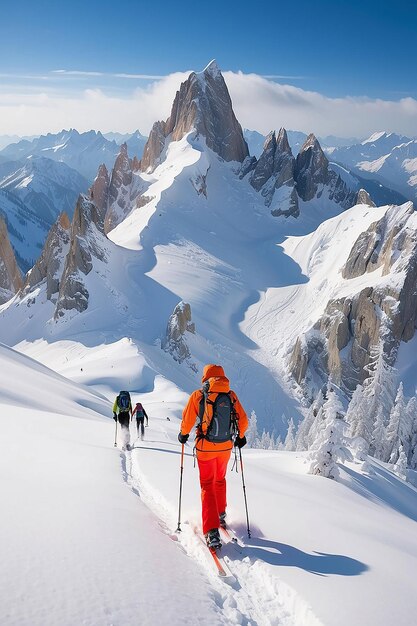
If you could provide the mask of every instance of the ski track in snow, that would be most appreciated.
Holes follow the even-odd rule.
[[[140,456],[135,446],[130,453],[120,453],[122,474],[126,483],[157,517],[162,531],[170,536],[189,557],[195,559],[204,570],[215,592],[215,601],[223,613],[226,625],[237,624],[243,626],[321,626],[321,622],[315,617],[311,609],[293,589],[277,577],[271,575],[265,563],[258,559],[253,560],[245,553],[248,548],[244,547],[239,555],[232,544],[223,544],[222,556],[236,580],[232,582],[224,581],[218,576],[211,557],[199,537],[195,532],[195,525],[186,520],[181,521],[181,533],[172,532],[176,526],[178,511],[166,500],[164,496],[153,488],[144,474],[140,462]],[[161,435],[167,437],[167,433],[161,428]]]

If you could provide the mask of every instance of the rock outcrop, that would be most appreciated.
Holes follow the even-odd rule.
[[[381,219],[375,222],[358,237],[342,270],[342,277],[348,281],[379,269],[382,278],[375,277],[375,285],[362,288],[357,294],[328,302],[324,314],[306,336],[299,337],[294,346],[289,365],[294,378],[299,382],[305,377],[309,364],[325,376],[331,374],[333,380],[350,392],[367,378],[371,347],[381,342],[388,362],[394,364],[400,341],[409,341],[414,335],[417,324],[417,217],[411,202],[401,207],[390,207]]]
[[[360,189],[357,193],[355,204],[365,204],[371,207],[375,207],[376,206],[369,194],[365,189]]]
[[[160,163],[160,159],[165,147],[166,139],[167,135],[166,130],[166,123],[163,121],[156,121],[153,125],[147,142],[145,146],[142,158],[140,162],[140,169],[145,172],[154,170]]]
[[[104,223],[104,229],[106,234],[121,222],[131,209],[131,198],[130,191],[133,175],[131,163],[128,156],[126,143],[122,143],[119,154],[116,159],[114,167],[112,171],[108,193],[108,207]]]
[[[171,114],[167,121],[154,124],[148,139],[141,162],[141,171],[151,172],[157,167],[166,144],[166,140],[177,141],[181,139],[190,131],[194,131],[205,138],[207,146],[215,152],[226,161],[234,161],[243,162],[248,155],[248,148],[243,136],[242,129],[234,114],[231,99],[224,79],[215,61],[212,61],[201,73],[192,72],[186,81],[182,83],[173,103]]]
[[[165,337],[162,343],[162,347],[165,351],[170,353],[175,360],[180,363],[187,361],[194,370],[195,366],[189,362],[191,355],[190,350],[187,344],[186,337],[187,333],[195,334],[195,324],[192,322],[190,305],[181,301],[175,308],[169,319]]]
[[[23,282],[22,276],[17,264],[15,254],[11,246],[8,234],[7,225],[0,215],[0,305],[7,301],[17,293],[22,286]]]
[[[314,134],[310,134],[303,145],[296,159],[293,156],[285,129],[281,128],[277,137],[273,131],[267,136],[262,154],[257,161],[254,157],[245,159],[240,170],[240,178],[247,176],[250,183],[265,199],[265,205],[271,208],[272,215],[277,216],[283,215],[297,217],[299,213],[299,200],[307,202],[315,198],[319,198],[325,193],[325,197],[341,205],[345,209],[359,203],[365,203],[373,206],[372,201],[365,190],[358,191],[349,188],[340,176],[329,167],[329,162]]]
[[[74,309],[80,312],[87,308],[89,294],[82,276],[89,274],[93,267],[93,258],[106,262],[104,226],[102,215],[94,203],[85,196],[81,195],[77,203],[71,227],[69,251],[66,257],[59,290],[55,313],[55,318],[63,316],[65,312]]]
[[[299,215],[298,198],[295,189],[294,173],[295,165],[295,160],[290,147],[285,129],[281,128],[277,137],[274,130],[266,138],[263,151],[250,176],[250,184],[265,197],[265,206],[271,207],[272,215],[291,215],[295,216]]]
[[[30,292],[33,288],[38,286],[44,281],[46,281],[47,299],[52,300],[57,297],[59,291],[61,278],[63,270],[65,258],[69,250],[71,225],[70,221],[66,213],[62,213],[55,224],[51,228],[41,255],[31,270],[27,274],[23,289],[24,294]]]
[[[89,196],[96,206],[99,212],[105,217],[109,202],[110,180],[107,168],[105,164],[101,164],[96,177],[89,191]]]

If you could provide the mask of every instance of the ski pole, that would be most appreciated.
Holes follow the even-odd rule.
[[[117,418],[115,421],[115,436],[114,447],[117,447]]]
[[[240,463],[241,469],[242,481],[244,497],[246,514],[247,523],[247,527],[248,537],[251,538],[251,535],[249,521],[248,510],[246,492],[246,488],[244,478],[243,464],[241,448],[239,448]]]
[[[183,472],[184,466],[183,468],[184,450],[184,444],[182,444],[181,458],[180,477],[179,501],[178,518],[178,525],[176,531],[177,532],[181,532],[181,526],[180,528],[181,520],[181,506],[182,490]]]

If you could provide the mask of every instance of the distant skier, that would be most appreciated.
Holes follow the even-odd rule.
[[[142,441],[144,438],[144,420],[146,417],[146,426],[148,426],[148,417],[146,412],[142,404],[138,402],[133,410],[132,415],[132,422],[135,415],[136,415],[137,435],[139,439],[139,433]]]
[[[183,444],[187,442],[191,430],[198,419],[196,435],[196,452],[200,475],[203,532],[208,546],[214,548],[222,546],[218,526],[226,526],[226,470],[233,446],[243,447],[246,443],[245,433],[248,426],[248,418],[235,392],[230,390],[229,380],[225,375],[222,366],[210,364],[205,366],[202,378],[203,388],[192,393],[184,410],[178,440]]]
[[[120,422],[121,430],[122,450],[130,450],[130,434],[129,425],[132,408],[130,394],[128,391],[120,391],[114,402],[113,409],[113,419]]]

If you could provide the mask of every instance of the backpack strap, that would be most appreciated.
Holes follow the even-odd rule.
[[[199,407],[197,431],[196,439],[203,439],[207,436],[203,432],[202,428],[204,415],[206,410],[206,405],[214,405],[214,402],[209,399],[209,386],[208,381],[202,386],[201,392],[201,397]]]

